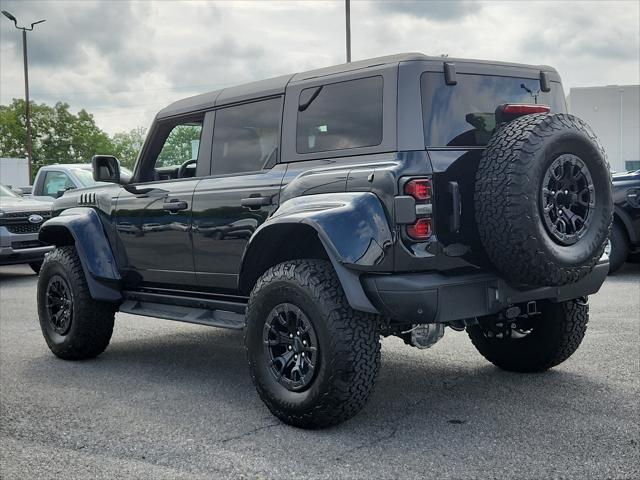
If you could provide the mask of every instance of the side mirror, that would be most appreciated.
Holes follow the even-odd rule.
[[[116,157],[109,155],[95,155],[92,159],[92,167],[93,179],[99,182],[120,183],[120,163]]]

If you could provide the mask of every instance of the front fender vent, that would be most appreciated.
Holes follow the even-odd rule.
[[[78,201],[78,205],[85,206],[95,206],[97,205],[96,200],[96,193],[84,193],[79,195]]]

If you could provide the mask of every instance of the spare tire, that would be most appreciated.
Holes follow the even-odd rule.
[[[579,118],[566,114],[534,114],[520,117],[500,127],[492,137],[483,153],[476,175],[475,196],[476,220],[482,244],[491,262],[508,281],[536,286],[559,286],[578,281],[591,271],[602,255],[608,238],[613,216],[611,177],[605,153],[590,127]]]

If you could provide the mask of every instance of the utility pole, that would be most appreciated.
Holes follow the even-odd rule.
[[[346,59],[347,63],[351,62],[351,33],[350,10],[350,0],[345,0],[346,25]]]
[[[2,11],[3,15],[13,22],[17,29],[22,30],[23,52],[24,73],[25,89],[25,102],[26,130],[26,149],[28,160],[29,182],[30,184],[33,178],[32,165],[32,142],[31,121],[31,117],[29,93],[28,66],[27,39],[27,31],[32,31],[35,25],[43,22],[46,20],[40,20],[31,24],[30,27],[22,27],[18,26],[16,17],[6,11]]]

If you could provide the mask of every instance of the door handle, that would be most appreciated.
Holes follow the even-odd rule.
[[[258,195],[256,196],[249,196],[251,197],[241,199],[241,206],[246,207],[253,210],[258,209],[264,206],[272,205],[272,198],[269,196],[264,196]]]
[[[179,211],[188,209],[188,205],[186,201],[182,201],[177,199],[172,199],[169,201],[163,203],[163,209],[172,213],[175,213]]]

